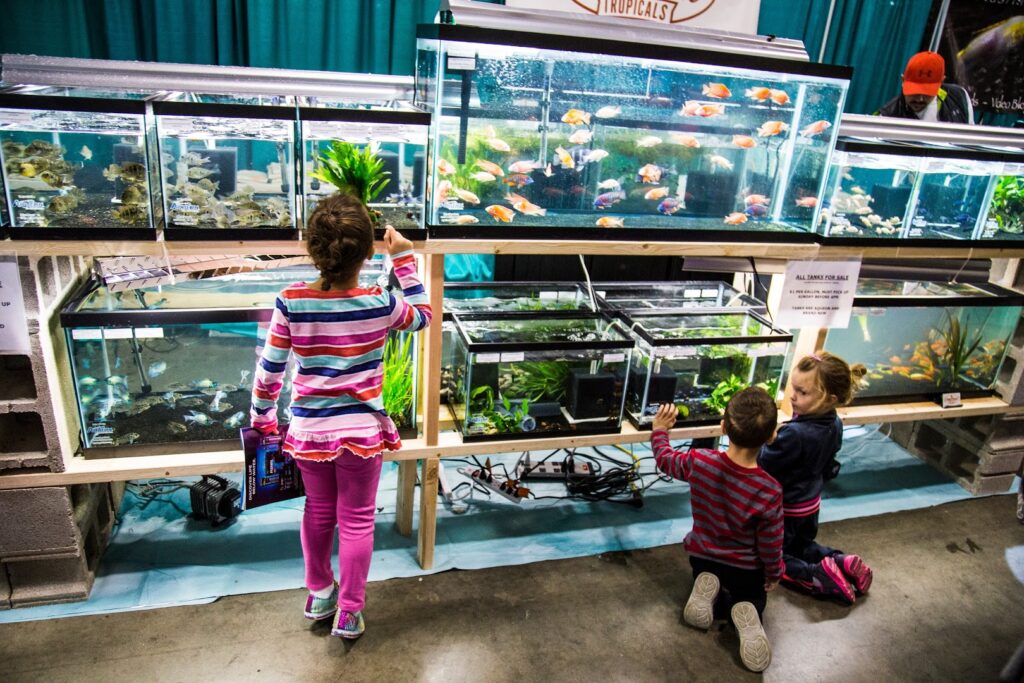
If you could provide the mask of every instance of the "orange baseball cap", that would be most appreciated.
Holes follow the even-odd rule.
[[[944,79],[945,65],[943,57],[937,53],[927,51],[914,54],[908,62],[904,73],[902,90],[904,95],[923,95],[932,97],[936,96]]]

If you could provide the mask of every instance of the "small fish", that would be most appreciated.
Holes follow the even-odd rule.
[[[573,169],[575,168],[575,163],[572,156],[563,148],[560,146],[555,148],[555,152],[562,166],[566,168]]]
[[[552,166],[549,162],[545,168],[544,173],[545,177],[550,177],[553,175],[553,171]]]
[[[770,199],[762,194],[751,194],[744,197],[744,202],[746,206],[755,205],[753,204],[767,205],[770,203]]]
[[[789,103],[790,99],[788,95],[785,91],[777,89],[770,89],[770,99],[776,104],[781,106]]]
[[[485,140],[485,144],[493,150],[500,152],[510,152],[511,148],[508,143],[501,139],[496,137],[492,137]]]
[[[594,134],[589,130],[584,128],[580,128],[570,135],[568,139],[569,142],[575,145],[584,145],[590,142]]]
[[[725,113],[725,106],[722,104],[706,104],[700,106],[696,114],[698,117],[709,118],[724,115]]]
[[[187,426],[179,422],[172,421],[167,424],[167,429],[170,433],[175,434],[182,434],[187,432]]]
[[[91,160],[93,156],[92,150],[87,146],[83,145],[79,152],[85,161]]]
[[[583,110],[573,108],[570,109],[562,116],[561,121],[571,125],[590,125],[591,119],[591,114]]]
[[[697,138],[693,135],[676,133],[671,133],[669,137],[671,143],[690,148],[699,149],[701,145]]]
[[[437,170],[440,175],[445,176],[450,176],[456,172],[455,166],[443,158],[438,161],[437,166]]]
[[[897,365],[901,363],[901,357],[897,355],[896,355],[889,357],[889,362],[893,364]]]
[[[86,388],[94,386],[100,382],[96,378],[89,376],[84,376],[79,379],[78,383],[80,387],[84,387]]]
[[[125,204],[113,211],[113,217],[121,223],[131,224],[143,221],[147,215],[145,209],[136,204]]]
[[[449,196],[452,192],[453,188],[452,182],[446,179],[440,181],[437,186],[437,192],[439,201],[443,202],[446,201]]]
[[[192,386],[198,389],[205,389],[212,388],[216,386],[216,382],[207,378],[202,379],[191,381],[191,386]]]
[[[748,149],[755,147],[757,143],[752,137],[744,135],[734,135],[732,139],[732,144],[738,147]]]
[[[606,150],[600,149],[596,149],[589,152],[586,157],[585,163],[593,163],[598,162],[609,156],[609,154]]]
[[[136,204],[143,203],[145,199],[143,192],[137,185],[129,185],[124,191],[121,196],[121,200],[123,204]]]
[[[649,190],[644,196],[644,200],[658,200],[663,198],[667,196],[670,190],[666,187],[659,187]]]
[[[523,199],[512,204],[514,209],[525,215],[540,216],[546,215],[546,210],[539,206]]]
[[[24,177],[31,178],[36,176],[38,172],[38,168],[35,164],[28,162],[21,162],[18,167],[19,169],[18,173]]]
[[[476,224],[480,221],[475,216],[463,214],[464,215],[456,214],[442,214],[441,221],[447,224],[462,225]]]
[[[147,369],[147,374],[149,378],[156,378],[163,374],[167,369],[167,363],[164,361],[158,361],[149,365]]]
[[[667,197],[661,201],[657,207],[658,212],[664,215],[672,215],[678,211],[681,207],[681,201],[673,197]]]
[[[724,222],[729,225],[737,225],[745,223],[749,220],[746,214],[741,212],[734,212],[725,217]]]
[[[468,177],[478,182],[485,183],[492,182],[496,181],[496,177],[492,174],[484,171],[480,171],[472,174]]]
[[[504,176],[504,172],[501,167],[494,163],[484,159],[480,159],[475,162],[475,165],[483,171],[488,173],[496,177],[500,177]]]
[[[681,109],[678,113],[682,116],[688,117],[693,116],[698,116],[700,112],[702,105],[699,101],[686,101]]]
[[[38,174],[39,178],[48,185],[53,188],[58,189],[66,187],[71,184],[70,177],[47,170]]]
[[[850,188],[850,192],[853,194],[858,195],[864,195],[866,194],[864,190],[858,185]]]
[[[829,122],[824,120],[820,120],[810,124],[799,131],[799,134],[804,137],[813,137],[822,133],[833,125]]]
[[[817,206],[818,201],[816,197],[812,196],[807,196],[796,199],[795,202],[796,206],[800,207],[809,208],[813,208]]]
[[[127,383],[127,377],[120,375],[112,375],[106,379],[106,384],[113,387],[120,386],[125,386]]]
[[[651,148],[661,144],[662,140],[660,137],[650,135],[642,137],[636,141],[636,146],[640,148]]]
[[[621,190],[621,185],[619,181],[615,179],[610,178],[600,182],[597,185],[597,189],[608,190]]]
[[[766,216],[768,212],[767,206],[763,204],[750,204],[744,212],[749,216],[754,218],[758,218]]]
[[[731,171],[734,167],[733,163],[721,155],[711,155],[708,159],[713,168],[720,168]]]
[[[506,176],[504,181],[507,185],[518,188],[521,188],[534,182],[532,178],[528,175],[523,173],[511,173]]]
[[[702,86],[702,94],[705,96],[717,99],[725,99],[731,97],[732,93],[723,83],[709,83]]]
[[[219,173],[219,170],[215,169],[210,169],[197,166],[189,168],[187,173],[187,177],[192,180],[197,180],[206,178],[211,175]]]
[[[224,421],[224,425],[229,428],[237,428],[241,426],[244,422],[246,416],[244,412],[240,411],[235,413],[228,418]]]
[[[619,228],[624,227],[624,219],[622,218],[607,216],[599,218],[596,222],[596,226],[604,228]]]
[[[763,86],[749,88],[744,92],[744,96],[755,101],[762,102],[767,101],[771,96],[771,90],[770,88]]]
[[[617,106],[606,106],[597,110],[594,114],[597,118],[613,118],[619,116],[621,113],[621,108]]]
[[[453,188],[452,192],[463,201],[469,204],[476,205],[480,203],[479,197],[475,194],[469,191],[457,188]]]
[[[624,199],[626,194],[621,191],[611,191],[599,195],[594,199],[593,206],[597,209],[605,209]]]
[[[53,198],[46,207],[45,211],[50,214],[59,215],[70,213],[77,206],[78,202],[70,196],[58,195]]]
[[[213,424],[214,420],[207,414],[196,411],[190,411],[184,415],[185,422],[204,426],[208,426]]]
[[[508,168],[509,173],[514,174],[528,174],[540,167],[540,162],[523,160],[512,163]]]
[[[777,135],[789,129],[789,126],[785,123],[781,121],[767,121],[760,126],[757,131],[759,137],[769,137]]]
[[[510,223],[514,219],[515,213],[511,210],[503,206],[497,205],[490,205],[484,209],[491,217],[500,222]]]
[[[207,164],[210,162],[210,158],[202,155],[200,153],[192,151],[193,152],[187,152],[181,156],[181,161],[190,166],[202,166]]]
[[[643,183],[652,184],[656,184],[660,182],[663,171],[659,166],[652,164],[646,164],[638,170],[637,174],[639,178]]]
[[[142,436],[136,432],[132,432],[121,436],[114,439],[114,446],[128,445],[132,444]]]

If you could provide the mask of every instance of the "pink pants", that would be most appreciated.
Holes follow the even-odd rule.
[[[334,531],[338,527],[339,549],[339,609],[351,612],[362,611],[365,601],[365,589],[373,548],[375,504],[383,457],[361,458],[348,451],[329,462],[314,462],[297,459],[307,494],[301,529],[301,541],[305,563],[306,587],[313,592],[331,586],[334,580],[331,562]]]

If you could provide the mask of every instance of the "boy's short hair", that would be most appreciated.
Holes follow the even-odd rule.
[[[727,404],[724,418],[726,434],[731,442],[743,448],[759,448],[769,441],[777,427],[777,407],[775,401],[765,390],[758,387],[750,387],[737,392]]]

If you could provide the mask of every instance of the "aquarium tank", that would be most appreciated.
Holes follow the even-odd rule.
[[[262,96],[239,97],[185,93],[172,100],[153,102],[159,144],[160,172],[166,216],[165,239],[172,240],[294,239],[297,235],[295,142],[296,138],[296,107],[292,97]]]
[[[695,240],[752,239],[752,233],[773,233],[776,240],[810,241],[849,76],[848,69],[768,56],[772,44],[764,38],[762,55],[744,54],[687,47],[687,32],[651,28],[649,34],[634,43],[621,37],[629,30],[593,26],[581,16],[564,36],[541,17],[513,32],[498,27],[505,7],[472,10],[494,14],[499,20],[466,26],[455,12],[456,25],[423,25],[418,29],[417,102],[433,112],[429,170],[428,225],[431,237],[534,239],[542,238]],[[654,42],[668,34],[665,45]]]
[[[59,316],[67,341],[86,456],[104,457],[112,447],[115,454],[135,454],[130,446],[166,443],[180,449],[181,444],[228,440],[237,443],[239,427],[248,426],[253,371],[263,346],[276,295],[292,282],[317,280],[318,272],[310,266],[259,271],[125,291],[113,291],[93,281],[71,300]],[[385,384],[384,405],[405,438],[416,436],[416,398],[418,390],[419,358],[415,333],[392,332],[385,347],[384,368]],[[373,259],[360,272],[360,286],[386,285],[389,277],[380,258]],[[288,422],[292,371],[287,372],[279,404],[279,420]]]
[[[828,329],[823,348],[853,364],[862,363],[868,371],[854,401],[865,403],[898,400],[933,400],[948,392],[959,392],[965,396],[982,396],[991,392],[1010,340],[1024,332],[1020,327],[1024,295],[984,283],[954,283],[911,280],[863,278],[859,281],[850,323],[847,329]]]
[[[984,240],[994,239],[1001,240],[1024,240],[1024,162],[1013,164],[1006,164],[1003,169],[1003,175],[996,177],[986,220],[981,227],[979,237]]]
[[[615,320],[601,313],[535,312],[527,316],[516,314],[451,314],[457,335],[453,343],[452,384],[448,406],[465,441],[471,441],[616,432],[620,429],[625,389],[633,351],[633,342]]]
[[[0,161],[2,165],[2,184],[10,214],[10,235],[17,239],[155,239],[161,210],[151,178],[155,159],[155,141],[146,121],[147,95],[140,93],[105,91],[77,88],[21,86],[0,91]]]
[[[765,304],[725,283],[716,281],[680,281],[676,282],[594,282],[593,287],[603,308],[607,310],[616,311],[631,309],[746,309],[764,312]]]
[[[625,412],[636,428],[649,428],[659,404],[674,403],[678,414],[676,426],[714,424],[722,418],[725,406],[733,394],[748,386],[761,386],[772,396],[777,397],[788,351],[793,336],[775,328],[765,319],[751,310],[715,311],[659,311],[637,309],[624,312],[624,322],[637,341],[637,355],[629,377]]]
[[[301,170],[304,224],[321,198],[339,189],[353,193],[367,205],[378,228],[391,224],[409,239],[424,239],[423,216],[427,138],[430,116],[406,104],[396,103],[389,107],[354,108],[346,102],[321,98],[302,98],[299,109],[301,136]]]

